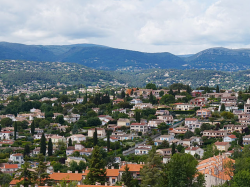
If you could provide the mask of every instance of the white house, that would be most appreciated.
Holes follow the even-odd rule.
[[[1,140],[9,140],[13,138],[14,136],[14,131],[2,131],[1,133],[0,131],[0,136]],[[16,132],[16,138],[18,138],[18,132]]]
[[[138,104],[143,102],[139,99],[134,99],[130,101],[130,104]]]
[[[71,137],[72,142],[80,143],[81,141],[85,141],[86,139],[86,137],[84,135],[80,134],[75,134],[67,138],[67,143]]]
[[[135,148],[135,155],[141,155],[148,154],[148,152],[152,149],[152,145],[148,145],[142,144],[143,145],[139,145],[139,146]]]
[[[154,140],[154,145],[158,146],[159,145],[164,141],[172,142],[170,141],[174,140],[174,136],[172,135],[161,135],[161,136]]]
[[[13,162],[18,164],[19,168],[21,165],[22,164],[24,164],[23,154],[19,153],[15,153],[17,154],[11,154],[9,160]]]
[[[197,118],[185,118],[185,127],[189,128],[189,130],[194,131],[196,127],[197,128],[200,128],[201,126],[201,124],[199,123]]]
[[[231,142],[236,140],[238,138],[234,135],[228,135],[230,136],[226,136],[223,138],[223,142]]]
[[[200,158],[202,158],[204,153],[204,150],[202,148],[198,147],[191,147],[193,146],[189,147],[185,149],[185,153],[189,154],[187,153],[189,153],[193,156],[196,154],[200,156]]]

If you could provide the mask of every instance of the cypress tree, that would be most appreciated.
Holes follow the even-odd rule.
[[[221,106],[221,110],[219,111],[225,111],[225,105],[223,103]]]
[[[73,144],[72,143],[72,139],[70,137],[69,140],[68,146],[72,146]]]
[[[35,130],[35,126],[34,119],[31,124],[31,134],[34,135]]]
[[[30,152],[30,148],[28,144],[26,144],[24,150],[24,154],[23,155],[25,159],[25,156],[29,156]]]
[[[46,151],[46,139],[44,134],[43,132],[40,142],[40,153],[44,155],[45,157]]]
[[[136,118],[136,122],[140,123],[140,117],[141,119],[140,115],[140,112],[138,111],[136,111],[135,118]]]
[[[48,147],[48,156],[52,156],[53,152],[53,146],[51,138],[49,138]]]
[[[216,93],[219,93],[219,86],[217,84],[216,89]]]
[[[150,92],[149,101],[151,104],[155,104],[152,102],[154,102],[154,98],[152,92]]]
[[[174,142],[172,145],[172,155],[174,155],[176,151],[175,149],[176,147]]]
[[[98,142],[97,131],[96,127],[95,129],[95,133],[94,131],[93,136],[94,146],[96,146]]]
[[[124,90],[122,90],[121,95],[122,100],[124,97],[125,99],[125,94]]]
[[[17,124],[15,120],[14,125],[14,140],[16,140],[16,136],[17,128]]]
[[[107,149],[108,153],[110,149],[110,133],[111,132],[107,131]]]

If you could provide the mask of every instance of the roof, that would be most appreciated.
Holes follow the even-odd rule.
[[[129,171],[134,172],[139,172],[140,170],[143,166],[144,165],[138,164],[127,164],[129,168]],[[125,171],[125,169],[126,165],[122,165],[124,166],[121,166],[120,171]]]
[[[18,165],[16,164],[4,164],[4,168],[7,169],[14,169],[12,168],[17,169],[18,167]]]
[[[185,121],[195,121],[199,119],[196,118],[185,118]]]
[[[12,154],[12,156],[23,156],[23,154],[19,153],[15,154]]]
[[[102,187],[106,185],[104,185],[78,185],[78,187]],[[123,187],[121,186],[115,186],[118,187]]]
[[[63,180],[67,180],[65,179],[72,181],[81,181],[82,179],[83,173],[52,173],[54,174],[50,174],[49,177],[54,180],[58,181]]]
[[[228,142],[215,142],[215,145],[222,145],[224,146],[230,143]]]
[[[227,137],[233,138],[231,139],[235,139],[238,138],[234,135],[230,135]]]
[[[146,125],[146,123],[132,123],[131,126],[134,125]]]
[[[106,169],[106,176],[109,177],[114,177],[114,176],[118,177],[119,173],[119,169]]]
[[[201,147],[189,147],[184,150],[186,150],[195,151],[199,149]]]

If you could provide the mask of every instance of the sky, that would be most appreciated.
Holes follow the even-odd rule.
[[[0,41],[28,44],[43,45],[63,45],[83,43],[89,43],[103,45],[111,47],[146,52],[169,52],[177,55],[184,54],[193,54],[205,49],[213,47],[240,48],[250,48],[250,0],[0,0]]]

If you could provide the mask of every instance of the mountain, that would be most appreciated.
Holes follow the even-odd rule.
[[[204,50],[198,53],[188,57],[182,58],[183,59],[188,63],[187,68],[204,69],[209,69],[227,71],[233,71],[250,69],[250,49],[231,49],[223,48],[217,47],[219,48],[212,48]]]
[[[91,44],[65,45],[28,45],[4,42],[0,42],[0,59],[5,60],[5,59],[18,60],[36,61],[61,62],[71,62],[80,64],[89,67],[97,69],[110,70],[136,70],[156,68],[173,68],[182,69],[185,61],[179,57],[167,52],[163,53],[146,53],[134,51],[112,48],[109,47]]]

